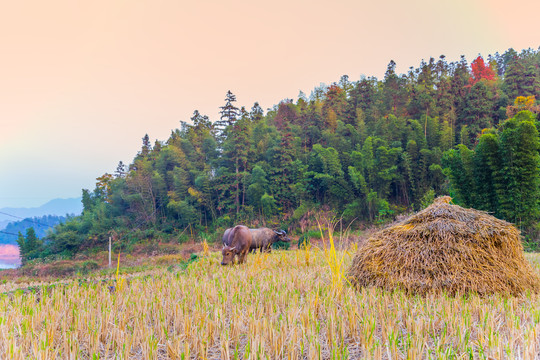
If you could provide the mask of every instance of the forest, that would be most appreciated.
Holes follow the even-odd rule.
[[[69,256],[94,247],[104,247],[111,235],[126,244],[157,239],[161,241],[181,241],[201,233],[213,241],[223,229],[237,223],[299,231],[303,220],[319,211],[330,211],[354,227],[391,221],[396,215],[422,209],[438,195],[451,195],[456,204],[483,210],[517,225],[528,243],[536,244],[540,236],[540,170],[538,120],[540,92],[540,50],[528,49],[520,52],[510,49],[502,54],[479,56],[470,63],[463,56],[458,62],[449,62],[442,56],[424,61],[404,74],[396,74],[396,63],[390,60],[383,78],[365,77],[353,82],[345,74],[337,82],[315,88],[309,96],[301,92],[296,100],[287,98],[265,112],[257,102],[250,107],[240,106],[233,92],[226,92],[219,119],[212,120],[197,111],[165,140],[152,142],[147,134],[142,139],[142,147],[130,164],[119,163],[116,170],[97,177],[95,189],[82,189],[83,214],[58,225],[33,248],[31,258],[58,254]]]

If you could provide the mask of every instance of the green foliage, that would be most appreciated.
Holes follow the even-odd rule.
[[[288,250],[290,247],[290,242],[279,241],[272,244],[272,248],[277,249]]]
[[[99,267],[98,263],[92,260],[86,260],[88,261],[84,261],[81,266],[81,273],[83,274],[87,274],[92,271],[97,270]]]
[[[297,209],[294,210],[292,217],[293,220],[297,221],[301,219],[313,206],[312,204],[307,204],[309,203],[305,202],[301,204],[300,205]]]
[[[476,66],[483,62],[476,58],[473,72],[465,59],[449,64],[444,59],[423,61],[407,74],[397,74],[395,62],[389,63],[383,80],[363,78],[354,83],[344,76],[340,82],[316,88],[309,98],[302,96],[296,101],[286,99],[265,113],[257,103],[249,111],[244,107],[236,107],[236,98],[232,92],[227,93],[219,121],[214,122],[197,111],[164,141],[151,144],[147,134],[143,139],[141,150],[127,167],[121,166],[114,176],[108,174],[98,177],[95,190],[83,190],[83,214],[55,227],[55,231],[45,237],[38,255],[55,254],[69,255],[88,248],[105,246],[112,230],[123,236],[122,245],[126,248],[136,243],[161,240],[182,242],[200,238],[200,233],[213,234],[239,223],[252,224],[297,224],[308,211],[316,212],[323,207],[332,209],[347,221],[381,223],[392,220],[397,211],[422,209],[437,195],[450,194],[456,203],[485,210],[518,224],[524,229],[532,228],[535,217],[540,217],[538,203],[538,135],[534,113],[520,113],[505,122],[506,107],[517,96],[540,96],[539,75],[540,58],[538,51],[529,50],[521,54],[510,52],[496,61],[497,65]]]
[[[299,237],[297,245],[299,249],[303,249],[301,248],[308,246],[310,243],[310,236],[309,238],[308,234],[303,234],[303,235]]]
[[[184,260],[179,262],[178,265],[179,268],[184,270],[187,269],[190,264],[199,260],[199,256],[197,254],[193,253],[189,256],[191,257],[187,260]]]
[[[268,189],[268,183],[267,174],[261,166],[255,165],[251,173],[251,182],[248,187],[246,195],[249,203],[256,209],[262,209],[262,200],[263,196],[267,193]]]
[[[276,201],[273,196],[269,195],[266,192],[261,198],[261,205],[263,212],[264,216],[271,217],[276,214],[277,208]]]
[[[31,228],[26,229],[26,236],[23,236],[21,232],[18,233],[17,243],[19,247],[20,254],[23,264],[30,260],[38,257],[43,250],[43,241],[39,240],[37,237],[33,227],[29,227]]]
[[[175,218],[177,222],[177,226],[184,227],[197,221],[198,216],[196,209],[186,201],[180,201],[170,200],[167,205],[167,208]]]
[[[535,117],[530,111],[522,111],[512,118],[504,122],[498,129],[486,132],[481,136],[477,145],[473,151],[461,145],[455,150],[449,150],[445,155],[446,172],[449,176],[451,188],[455,191],[456,197],[462,204],[491,212],[517,225],[524,230],[531,231],[534,223],[540,214],[539,202],[540,196],[540,156],[538,152],[540,148],[540,142],[538,132],[535,125]]]
[[[539,188],[540,175],[539,171],[540,157],[538,153],[540,144],[533,114],[528,111],[524,111],[519,113],[513,118],[506,121],[502,126],[502,131],[500,135],[500,154],[502,166],[500,179],[504,182],[499,186],[505,193],[500,192],[499,201],[501,208],[501,215],[506,219],[520,226],[529,227],[539,214],[538,200],[540,195]]]
[[[435,198],[435,191],[432,189],[431,189],[425,193],[421,200],[421,208],[423,209],[427,207],[432,204]]]

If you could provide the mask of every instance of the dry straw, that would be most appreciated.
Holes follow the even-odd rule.
[[[436,199],[432,205],[404,221],[381,231],[371,237],[359,248],[348,273],[349,280],[356,287],[374,286],[389,290],[400,288],[411,294],[422,294],[444,292],[453,295],[474,292],[483,295],[498,293],[509,295],[520,295],[529,291],[536,293],[540,290],[540,279],[524,257],[518,230],[511,224],[480,211],[450,204],[451,198],[446,196]]]

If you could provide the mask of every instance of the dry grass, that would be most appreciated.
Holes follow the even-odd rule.
[[[380,359],[461,358],[532,359],[540,357],[540,296],[531,294],[515,298],[505,298],[497,295],[461,297],[451,297],[444,295],[408,296],[401,292],[388,292],[375,288],[364,288],[358,291],[347,285],[336,289],[328,252],[315,248],[250,255],[245,266],[225,267],[219,265],[219,253],[212,252],[183,271],[156,270],[152,276],[133,277],[123,288],[112,292],[102,284],[72,284],[35,293],[17,292],[0,297],[0,359],[295,359]],[[353,257],[347,251],[337,250],[337,259],[344,259],[341,268],[350,266]],[[537,274],[540,270],[540,255],[527,255]]]
[[[540,278],[525,260],[518,230],[511,224],[480,211],[449,204],[450,197],[440,197],[430,206],[417,214],[402,222],[378,232],[366,241],[358,251],[348,274],[350,281],[358,287],[374,286],[389,290],[400,288],[411,294],[421,294],[444,291],[451,294],[465,294],[471,291],[483,295],[495,293],[515,295],[540,291]]]

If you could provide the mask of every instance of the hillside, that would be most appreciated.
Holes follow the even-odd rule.
[[[103,249],[112,233],[125,249],[139,242],[181,242],[191,238],[215,240],[224,228],[236,223],[284,228],[299,235],[315,226],[319,211],[357,227],[390,221],[398,214],[422,208],[438,195],[451,195],[458,204],[487,211],[518,225],[530,244],[537,244],[540,189],[538,118],[540,91],[540,51],[530,49],[519,52],[511,49],[504,53],[478,57],[469,64],[465,58],[448,64],[444,56],[423,61],[405,75],[396,73],[396,64],[391,60],[383,79],[365,77],[353,82],[345,75],[337,82],[314,89],[309,97],[301,92],[297,100],[287,99],[265,112],[256,102],[252,107],[239,106],[234,94],[229,90],[221,107],[221,118],[212,120],[197,111],[165,140],[152,141],[147,135],[143,137],[142,146],[130,164],[119,163],[116,170],[97,177],[96,188],[83,190],[83,214],[61,225],[46,239],[42,254],[62,254],[68,256],[96,247]]]

